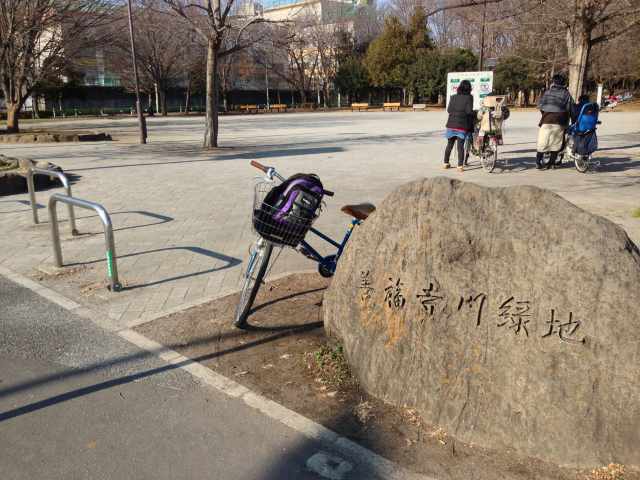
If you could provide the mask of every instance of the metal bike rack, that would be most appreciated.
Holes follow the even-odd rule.
[[[118,280],[117,261],[112,224],[109,214],[104,207],[97,203],[68,196],[56,193],[51,196],[49,200],[48,207],[51,225],[51,229],[54,252],[54,259],[56,267],[63,267],[62,256],[58,224],[56,205],[60,202],[86,209],[93,210],[97,213],[103,224],[104,228],[106,250],[107,270],[110,283],[110,289],[113,291],[120,291],[122,287]]]
[[[66,190],[67,196],[72,197],[71,186],[66,176],[61,172],[35,167],[29,167],[27,174],[27,182],[34,223],[39,224],[35,194],[34,175],[41,174],[39,175],[55,176],[60,180]],[[69,221],[72,235],[75,236],[79,235],[76,225],[73,205],[69,203],[68,205]]]

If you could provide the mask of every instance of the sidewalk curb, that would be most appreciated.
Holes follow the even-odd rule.
[[[266,416],[285,425],[311,440],[317,441],[324,447],[342,454],[348,459],[367,468],[385,480],[436,480],[435,478],[410,472],[399,465],[389,460],[313,421],[251,390],[228,378],[133,330],[129,327],[113,332],[126,341],[176,367],[181,369],[208,386],[230,397],[240,399],[248,406],[257,410]],[[28,289],[68,311],[82,317],[103,328],[94,320],[98,313],[22,275],[0,266],[0,274],[9,280]],[[206,303],[218,297],[203,299],[159,315],[140,324],[189,308]]]

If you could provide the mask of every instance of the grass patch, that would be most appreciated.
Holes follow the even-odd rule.
[[[325,344],[318,350],[309,354],[308,367],[312,369],[321,383],[329,387],[340,389],[354,384],[354,380],[352,376],[344,354],[342,344],[336,343],[334,344]]]
[[[631,212],[632,217],[636,218],[640,218],[640,208],[636,208]]]

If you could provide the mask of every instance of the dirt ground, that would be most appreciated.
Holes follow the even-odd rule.
[[[254,329],[247,331],[238,330],[231,325],[238,295],[233,295],[162,318],[138,327],[137,331],[309,418],[414,471],[445,479],[495,480],[500,479],[565,479],[640,480],[639,472],[620,473],[619,466],[611,466],[598,472],[561,468],[535,459],[519,457],[514,451],[491,451],[458,442],[438,426],[425,424],[414,410],[394,407],[366,395],[349,374],[340,346],[325,336],[322,326],[322,298],[329,281],[313,274],[289,276],[269,283],[261,289],[255,304],[257,308],[249,319]]]

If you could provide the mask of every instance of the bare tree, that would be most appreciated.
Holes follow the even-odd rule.
[[[320,60],[319,52],[313,45],[311,29],[316,20],[311,13],[307,15],[298,15],[295,19],[275,25],[270,25],[268,39],[255,45],[252,51],[255,62],[268,68],[275,76],[289,85],[293,90],[297,91],[302,103],[307,103],[307,93],[312,90],[314,80],[317,76]]]
[[[176,14],[189,22],[194,29],[207,44],[206,109],[205,135],[203,144],[205,148],[218,147],[218,135],[219,125],[218,121],[219,105],[219,76],[220,60],[226,56],[246,48],[256,41],[256,36],[247,35],[253,25],[264,22],[263,18],[238,14],[236,0],[202,0],[201,2],[188,0],[163,0]]]
[[[584,82],[586,77],[590,54],[594,46],[604,43],[628,32],[640,23],[640,0],[546,0],[542,6],[545,16],[557,19],[563,27],[566,41],[567,56],[569,73],[569,89],[573,96],[579,96],[582,92]]]
[[[137,62],[143,91],[156,95],[158,104],[156,110],[167,116],[166,98],[168,89],[177,85],[185,79],[185,73],[188,69],[187,62],[192,59],[188,53],[192,47],[191,31],[185,23],[179,19],[169,22],[167,12],[162,11],[163,4],[157,0],[148,0],[138,5],[135,14]],[[132,67],[127,54],[130,48],[126,38],[114,36],[115,42],[120,51],[116,67],[125,84],[132,85]]]
[[[1,0],[0,5],[0,83],[4,95],[7,111],[7,132],[19,132],[19,113],[26,101],[42,79],[62,76],[67,63],[67,58],[72,58],[81,50],[99,41],[99,28],[110,15],[112,7],[108,0]]]

